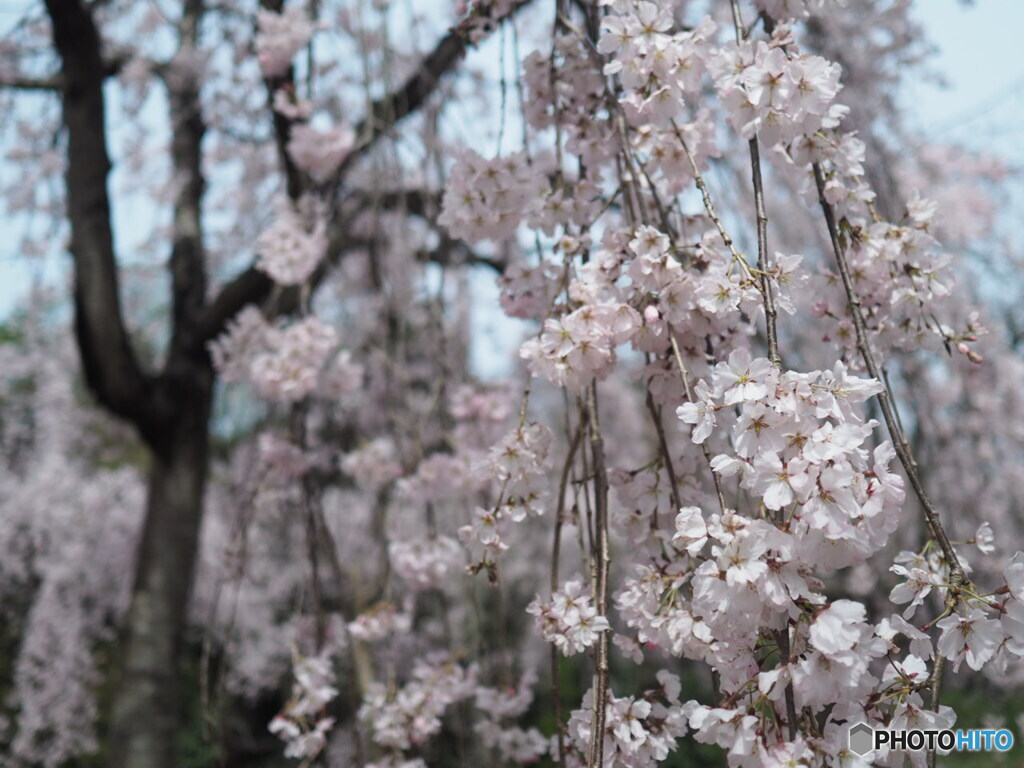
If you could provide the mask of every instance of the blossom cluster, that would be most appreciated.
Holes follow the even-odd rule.
[[[472,149],[465,149],[451,171],[442,202],[442,211],[438,221],[454,236],[470,241],[491,240],[509,240],[523,223],[551,235],[558,226],[583,225],[592,220],[597,210],[598,189],[584,180],[552,184],[547,175],[549,163],[530,159],[525,150],[488,161]]]
[[[499,487],[499,501],[493,509],[478,507],[474,510],[472,523],[459,529],[459,537],[466,546],[483,545],[482,564],[492,564],[509,546],[503,539],[511,522],[520,523],[529,516],[538,516],[544,513],[544,504],[547,496],[546,477],[552,438],[550,429],[539,423],[528,423],[514,429],[491,447],[486,458],[480,464],[479,471],[486,473]]]
[[[474,727],[484,746],[495,751],[503,760],[519,763],[533,763],[548,751],[548,740],[537,728],[524,728],[517,725],[514,721],[526,713],[533,701],[533,686],[536,682],[536,674],[528,670],[514,689],[506,689],[478,686],[475,693],[475,706],[483,716]]]
[[[603,33],[598,43],[598,51],[616,56],[604,69],[605,75],[617,74],[626,90],[621,100],[633,123],[669,126],[681,113],[687,95],[700,93],[703,75],[707,71],[713,49],[711,45],[716,25],[708,16],[692,31],[675,31],[672,7],[644,0],[637,3],[614,3],[613,8],[619,12],[606,16],[602,23]]]
[[[269,730],[287,743],[285,757],[314,759],[326,746],[327,734],[334,725],[334,719],[323,714],[325,707],[338,695],[338,689],[333,686],[334,679],[329,652],[296,660],[294,667],[295,681],[291,698],[282,711],[270,723]]]
[[[840,66],[819,56],[808,54],[793,55],[783,47],[788,41],[787,29],[780,27],[771,43],[761,40],[724,44],[710,64],[710,69],[723,104],[729,110],[731,124],[747,139],[756,136],[767,145],[788,144],[798,136],[812,135],[821,127],[834,127],[846,108],[834,108],[833,102],[839,90]]]
[[[226,381],[251,383],[260,396],[272,401],[287,403],[299,401],[322,388],[327,396],[351,392],[362,375],[362,369],[342,354],[337,357],[333,366],[328,368],[328,360],[339,344],[335,329],[315,316],[309,316],[287,325],[269,325],[258,310],[250,307],[242,311],[231,321],[226,332],[211,343],[210,348],[215,368]]]
[[[952,290],[954,279],[950,266],[951,255],[941,250],[927,228],[934,211],[918,213],[903,226],[883,222],[863,225],[854,231],[847,254],[855,288],[862,303],[869,327],[881,350],[907,350],[923,347],[935,347],[938,340],[970,356],[974,353],[966,344],[977,340],[978,334],[985,332],[973,317],[965,330],[958,332],[936,319],[934,309]],[[851,352],[855,345],[855,336],[840,299],[836,274],[830,273],[818,281],[822,297],[812,308],[812,312],[826,321],[827,337]]]
[[[345,125],[322,131],[310,125],[300,123],[292,126],[287,147],[288,155],[297,166],[308,174],[315,180],[322,183],[331,178],[355,146],[356,136],[352,129]]]
[[[538,597],[527,607],[527,612],[536,617],[536,628],[545,641],[553,643],[563,655],[568,656],[582,652],[596,643],[599,633],[611,629],[605,616],[600,616],[592,603],[592,596],[584,591],[582,579],[576,579],[565,583],[552,595],[550,601],[543,601]]]
[[[449,537],[443,536],[424,540],[393,541],[388,546],[390,560],[395,571],[410,588],[417,591],[440,588],[444,583],[449,573],[454,571],[462,559],[462,551],[457,541]]]
[[[268,275],[277,283],[283,285],[299,285],[306,282],[325,256],[327,249],[326,225],[318,220],[311,230],[307,227],[303,217],[288,203],[282,203],[272,225],[261,234],[255,247],[259,256],[256,267]]]
[[[412,626],[411,604],[406,604],[401,610],[395,605],[390,602],[377,605],[362,613],[347,625],[347,629],[352,638],[366,642],[375,642],[396,635],[409,633]]]
[[[445,655],[418,661],[414,667],[410,680],[392,695],[382,683],[372,683],[365,695],[358,717],[364,723],[374,742],[389,749],[401,751],[423,743],[442,728],[441,717],[449,706],[473,695],[476,689],[477,670],[473,667],[464,668]]]
[[[500,302],[503,311],[510,317],[526,318],[542,320],[548,313],[558,293],[557,268],[551,261],[543,260],[539,264],[531,266],[519,261],[510,264],[499,278],[498,283],[501,289]]]
[[[527,362],[534,376],[543,376],[557,385],[575,390],[595,379],[603,379],[613,370],[616,362],[615,347],[629,340],[641,324],[640,314],[626,304],[610,302],[598,304],[586,304],[560,319],[548,318],[540,336],[524,343],[519,353]]]
[[[633,229],[609,230],[605,234],[592,262],[578,269],[567,290],[569,301],[549,305],[549,314],[539,335],[524,342],[519,351],[533,373],[563,387],[574,389],[608,377],[617,364],[616,346],[627,343],[640,352],[663,354],[670,348],[670,333],[675,334],[682,349],[698,349],[702,338],[727,338],[748,328],[747,318],[761,312],[761,293],[749,270],[716,243],[717,233],[709,231],[686,254],[674,244],[670,235],[646,223]],[[768,276],[774,287],[778,308],[790,313],[797,311],[793,298],[808,279],[800,254],[776,254]],[[651,389],[659,401],[669,402],[680,394],[673,388],[663,391],[664,382],[652,382]],[[695,361],[698,369],[706,364],[698,354]],[[658,376],[657,365],[651,367],[650,376]],[[672,372],[671,379],[678,384],[678,374]]]
[[[546,190],[546,181],[530,167],[524,150],[509,156],[487,160],[472,149],[465,149],[452,170],[444,196],[442,213],[438,221],[454,236],[471,241],[488,239],[499,240],[510,238],[523,222],[526,215],[536,209]]]
[[[394,442],[385,436],[372,440],[343,456],[339,463],[341,469],[353,478],[360,487],[370,490],[378,490],[402,474],[402,466],[396,458]]]
[[[283,76],[287,72],[296,53],[307,45],[315,29],[315,25],[309,18],[305,9],[301,6],[294,5],[286,7],[280,14],[266,9],[261,9],[258,14],[258,30],[255,41],[256,51],[261,70],[266,77],[271,78]]]
[[[604,766],[622,766],[626,768],[649,768],[666,759],[677,743],[688,732],[686,710],[678,704],[681,688],[679,677],[662,669],[657,675],[659,687],[645,692],[641,697],[628,696],[618,697],[608,692],[603,743]],[[570,766],[584,766],[590,764],[588,758],[593,740],[593,714],[595,694],[592,688],[584,695],[581,708],[572,711],[567,729],[571,740]]]
[[[259,394],[267,399],[282,402],[295,402],[311,394],[319,384],[319,376],[325,365],[330,354],[337,347],[337,334],[333,328],[315,316],[309,316],[282,329],[270,327],[265,337],[265,351],[252,357],[250,376]]]
[[[580,157],[587,167],[598,169],[611,161],[614,155],[614,129],[608,115],[604,76],[593,65],[588,44],[570,33],[555,36],[551,52],[535,51],[523,60],[523,80],[527,95],[524,112],[528,124],[535,129],[542,130],[557,125],[564,135],[567,149]]]
[[[880,382],[851,376],[841,362],[831,370],[806,373],[780,372],[765,358],[754,359],[741,347],[714,368],[710,385],[699,386],[697,399],[678,408],[679,419],[694,426],[693,442],[704,442],[714,428],[724,428],[731,421],[732,452],[713,457],[712,469],[723,477],[739,476],[740,486],[761,502],[769,513],[785,516],[801,561],[826,571],[856,563],[882,546],[898,522],[898,512],[904,497],[902,478],[887,469],[895,454],[892,444],[885,442],[870,452],[862,446],[872,434],[877,422],[863,422],[855,406],[883,390]],[[738,416],[732,417],[727,406],[738,406]]]

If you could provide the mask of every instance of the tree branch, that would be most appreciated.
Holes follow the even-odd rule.
[[[38,77],[16,74],[10,74],[0,75],[0,88],[8,88],[17,90],[61,92],[68,86],[62,72],[55,74],[43,77]],[[119,55],[102,59],[103,78],[117,75],[128,60],[128,55]]]
[[[354,239],[348,233],[355,218],[369,206],[375,204],[386,210],[401,210],[431,221],[439,203],[437,195],[417,190],[399,190],[374,196],[354,194],[348,197],[364,203],[352,211],[337,216],[329,229],[328,257],[311,276],[311,284],[314,289],[343,257],[343,252],[366,243],[361,239]],[[276,285],[267,275],[252,265],[224,286],[208,308],[197,329],[195,342],[201,348],[223,332],[231,318],[247,305],[264,303],[274,295]],[[442,243],[436,251],[417,255],[418,260],[447,264],[460,263],[485,264],[500,273],[504,271],[504,265],[495,260],[475,254],[461,244],[442,237]],[[299,290],[279,290],[274,307],[268,308],[270,315],[286,314],[298,307]]]
[[[477,253],[462,241],[453,239],[442,234],[441,242],[436,248],[419,250],[416,254],[417,260],[422,263],[431,262],[445,267],[466,265],[473,266],[484,266],[492,270],[499,275],[504,273],[506,265],[503,261]]]
[[[207,343],[221,334],[226,328],[228,322],[242,309],[250,304],[263,304],[273,299],[273,306],[267,308],[266,314],[271,317],[292,313],[299,307],[302,292],[299,287],[281,288],[254,264],[225,285],[214,300],[207,308],[197,326],[194,341],[197,351],[204,349]],[[351,218],[335,220],[329,231],[327,256],[316,269],[309,279],[310,290],[314,291],[333,268],[354,245],[346,234]]]
[[[178,56],[164,72],[163,78],[168,90],[172,136],[171,153],[176,188],[174,194],[172,235],[173,242],[169,265],[171,274],[173,303],[171,351],[169,361],[173,361],[182,353],[196,348],[192,336],[205,308],[207,280],[202,228],[202,198],[205,186],[201,168],[202,156],[201,145],[205,131],[200,102],[200,88],[193,62],[198,44],[199,29],[204,9],[204,0],[185,0],[180,28],[181,39]]]
[[[399,122],[419,109],[436,90],[443,76],[450,72],[461,59],[468,49],[479,41],[471,41],[469,34],[477,18],[471,15],[444,36],[399,89],[373,102],[367,115],[359,125],[356,131],[361,140],[357,147],[346,157],[337,171],[335,183],[339,183],[353,163],[376,143],[378,139]],[[499,22],[509,18],[528,4],[531,0],[517,0],[507,15],[494,21]]]
[[[42,78],[35,78],[13,74],[11,75],[0,75],[0,88],[6,88],[18,90],[39,91],[60,91],[63,87],[63,80],[58,76],[54,76]]]
[[[151,406],[151,380],[140,367],[126,329],[121,304],[111,225],[107,177],[111,166],[105,137],[105,106],[102,88],[106,74],[99,35],[89,11],[77,0],[45,0],[52,22],[54,43],[62,61],[63,101],[63,122],[68,134],[68,163],[66,181],[71,237],[70,249],[74,262],[75,329],[86,381],[101,403],[110,411],[136,425],[144,436],[153,433],[156,417]]]
[[[271,113],[278,158],[285,173],[286,189],[289,199],[296,200],[301,196],[304,186],[304,175],[292,160],[287,151],[287,145],[294,120],[274,109],[274,98],[277,91],[290,88],[295,89],[294,69],[290,67],[283,75],[264,79],[267,92],[267,103]],[[260,4],[262,8],[280,14],[284,6],[284,0],[261,0]]]
[[[906,473],[912,489],[918,499],[930,533],[939,546],[950,572],[950,583],[952,587],[949,592],[955,606],[958,588],[967,583],[965,572],[942,524],[938,512],[931,501],[924,487],[909,449],[909,445],[897,421],[888,389],[883,386],[877,398],[896,453]],[[885,380],[872,350],[861,301],[855,287],[832,206],[826,199],[824,175],[820,163],[813,163],[813,173],[818,193],[819,204],[823,212],[843,286],[847,297],[856,336],[857,346],[869,375],[884,385]]]

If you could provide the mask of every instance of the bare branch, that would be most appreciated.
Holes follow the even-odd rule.
[[[229,282],[224,285],[209,306],[199,324],[196,342],[201,346],[220,335],[225,329],[229,321],[242,309],[250,304],[260,304],[272,294],[274,284],[270,277],[254,266],[250,266]]]
[[[66,88],[66,82],[61,72],[43,77],[37,77],[15,74],[0,74],[0,89],[7,88],[16,90],[61,92]],[[103,78],[109,77],[118,75],[129,58],[126,54],[103,58],[102,63]]]
[[[55,76],[43,78],[36,78],[16,75],[0,76],[0,88],[6,88],[18,90],[39,91],[60,91],[63,86],[63,82],[59,76]]]
[[[428,250],[425,249],[417,252],[417,260],[421,262],[429,262],[444,266],[462,265],[479,266],[485,266],[499,275],[504,273],[506,264],[500,260],[477,253],[462,241],[443,236],[441,242],[436,248]]]

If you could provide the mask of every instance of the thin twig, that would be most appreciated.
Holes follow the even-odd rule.
[[[932,711],[938,712],[939,709],[945,659],[942,655],[936,654],[928,683],[930,690],[930,698],[929,705]],[[927,768],[936,768],[937,753],[936,750],[930,750],[927,755]]]
[[[674,357],[688,402],[696,402],[694,396],[685,364],[671,325],[667,329]],[[711,466],[712,457],[706,442],[702,442],[701,445],[704,456],[712,476],[720,509],[723,515],[727,513],[727,508],[721,484],[720,478]]]
[[[756,136],[750,139],[749,145],[757,222],[758,264],[760,283],[766,317],[766,333],[769,359],[775,368],[781,369],[782,365],[779,349],[777,326],[777,311],[769,275],[770,271],[767,240],[767,218],[758,140]]]
[[[655,403],[649,388],[646,397],[646,404],[658,437],[660,450],[669,480],[672,503],[677,511],[682,505],[678,482],[671,456],[662,420],[662,411]],[[653,513],[657,516],[657,505]]]
[[[767,232],[767,217],[758,138],[755,134],[749,141],[749,149],[757,226],[758,266],[760,286],[766,317],[766,335],[769,360],[776,369],[781,369],[782,365],[779,349],[777,326],[777,311],[769,275]],[[793,683],[788,681],[784,693],[789,740],[794,740],[797,735],[797,719]],[[789,664],[790,649],[789,630],[788,625],[775,633],[781,657],[780,664]],[[746,37],[737,0],[732,0],[732,10],[737,42],[741,44]],[[783,515],[781,509],[776,516],[776,524],[781,526]]]
[[[565,510],[565,498],[569,477],[584,431],[584,422],[581,420],[570,444],[561,474],[552,550],[552,560],[550,586],[552,594],[558,589],[561,539]],[[557,730],[558,760],[560,765],[565,765],[565,729],[562,715],[558,655],[557,649],[553,644],[550,649],[551,657],[552,693]]]
[[[767,236],[767,218],[758,139],[756,135],[749,140],[749,153],[750,153],[757,225],[758,261],[759,278],[766,316],[766,333],[769,359],[775,368],[781,368],[777,330],[777,311],[769,276]],[[732,12],[737,44],[742,43],[747,36],[742,21],[738,0],[732,0]]]
[[[792,679],[786,685],[784,693],[789,739],[792,741],[796,739],[797,733],[797,717],[795,703],[795,698]],[[789,625],[776,632],[776,638],[779,648],[781,659],[780,664],[789,665],[791,650],[789,635]]]
[[[590,438],[594,464],[595,514],[598,540],[596,553],[598,586],[596,599],[598,614],[606,617],[608,605],[608,573],[610,560],[608,518],[608,482],[605,462],[603,441],[598,414],[598,403],[596,382],[592,382],[589,392],[588,403]],[[598,768],[604,764],[604,735],[606,720],[606,708],[609,683],[609,652],[608,631],[600,632],[597,646],[595,695],[591,737],[589,768]]]
[[[702,175],[699,171],[696,159],[675,122],[672,121],[674,131],[687,157],[696,184],[701,194],[705,211],[716,227],[723,242],[735,261],[739,263],[747,277],[761,289],[760,284],[756,281],[746,260],[739,252],[717,213],[710,195],[709,189]]]
[[[889,391],[883,388],[877,397],[896,452],[903,466],[912,487],[921,505],[926,522],[933,537],[939,545],[950,571],[950,582],[955,590],[966,583],[965,575],[954,548],[941,524],[938,513],[924,489],[908,446],[901,437],[901,432],[895,416]],[[815,162],[813,168],[820,204],[824,213],[839,271],[847,296],[856,336],[857,346],[869,375],[881,383],[884,378],[871,349],[861,301],[855,288],[844,248],[841,241],[833,209],[825,197],[825,183],[820,164]]]

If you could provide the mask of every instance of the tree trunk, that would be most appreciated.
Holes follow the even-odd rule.
[[[177,768],[177,739],[183,722],[181,655],[187,623],[187,612],[197,557],[208,457],[208,425],[212,393],[212,374],[208,366],[194,364],[178,382],[169,413],[173,414],[162,433],[147,436],[152,454],[145,525],[139,551],[131,603],[123,631],[121,664],[111,714],[111,731],[108,744],[111,768]]]

